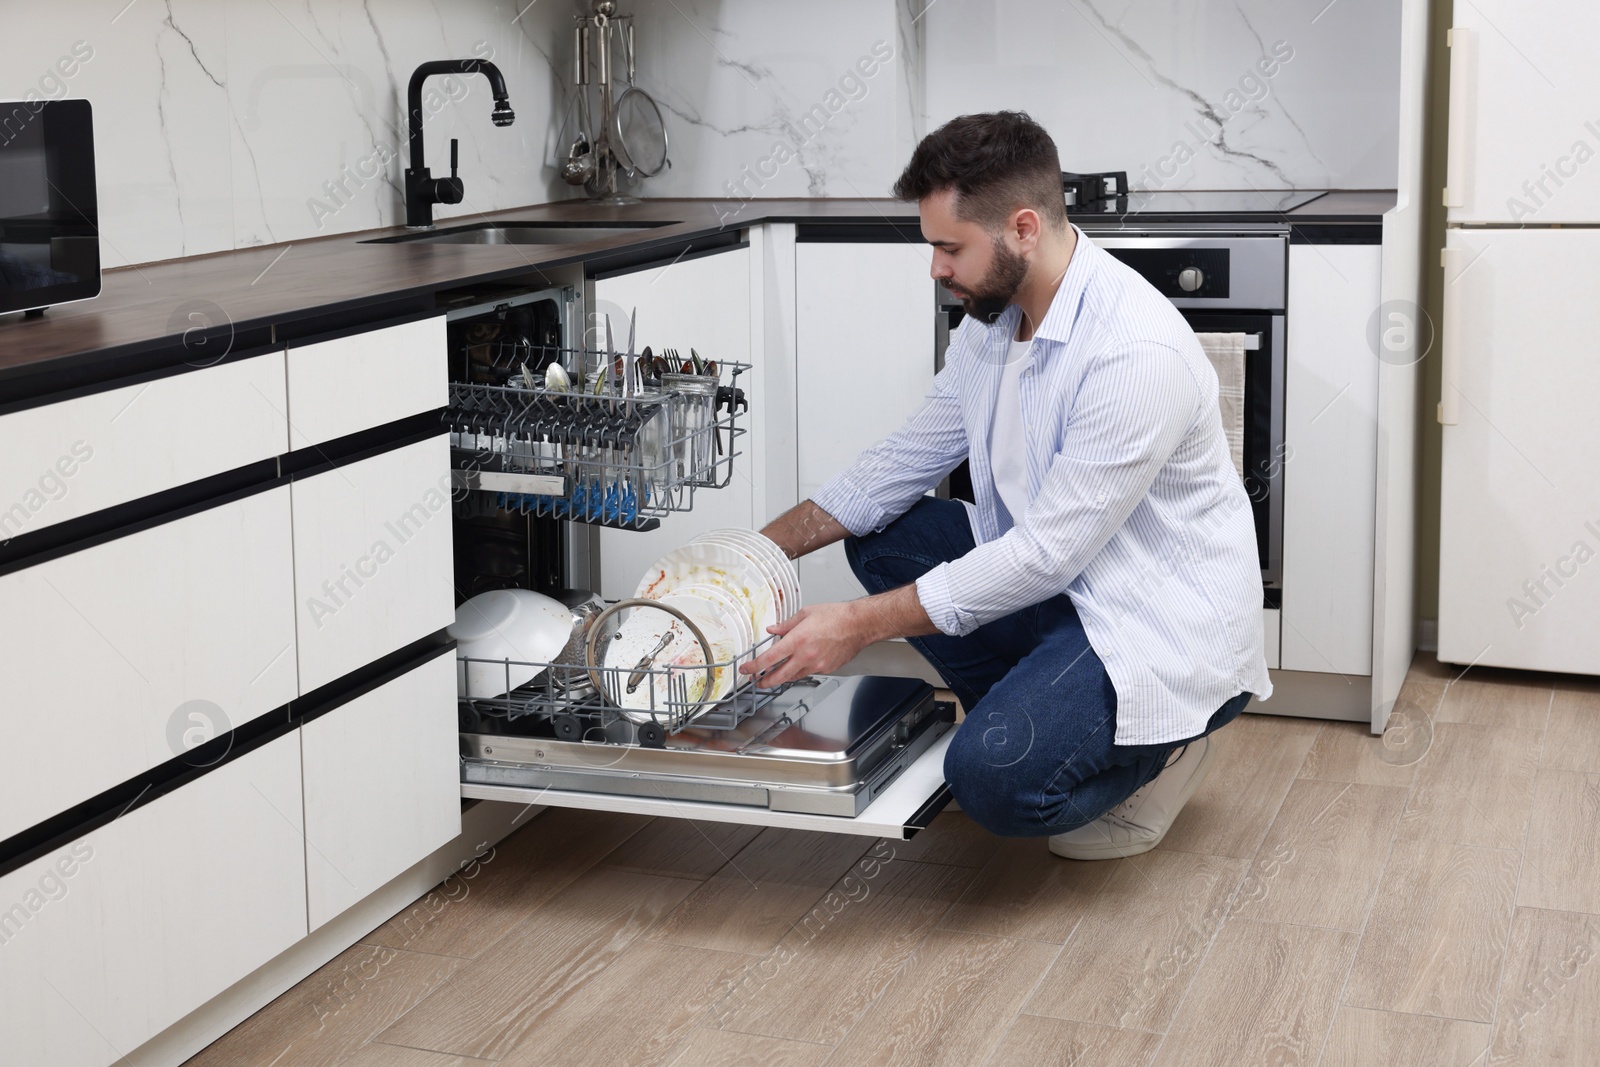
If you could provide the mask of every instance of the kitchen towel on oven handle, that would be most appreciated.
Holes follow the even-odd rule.
[[[1242,332],[1197,332],[1196,336],[1216,372],[1219,382],[1219,403],[1224,431],[1234,465],[1242,480],[1245,406],[1245,358],[1247,335]]]

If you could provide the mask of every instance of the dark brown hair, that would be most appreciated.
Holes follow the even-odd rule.
[[[1048,133],[1024,112],[1002,111],[959,116],[922,139],[892,191],[897,200],[919,201],[932,194],[952,188],[956,194],[955,209],[959,217],[977,222],[992,231],[1000,228],[1017,208],[1033,208],[1052,228],[1060,229],[1067,221],[1057,148]]]

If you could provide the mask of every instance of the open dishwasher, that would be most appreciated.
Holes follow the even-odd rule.
[[[567,540],[584,524],[643,531],[694,505],[695,495],[729,485],[750,425],[744,392],[749,363],[635,354],[631,321],[580,332],[571,327],[579,298],[571,289],[495,296],[449,312],[451,388],[448,415],[456,483],[454,518],[457,604],[490,589],[525,588],[555,596],[572,608],[575,630],[596,643],[576,642],[548,661],[458,659],[460,670],[505,669],[506,683],[491,694],[460,695],[462,795],[468,798],[585,808],[903,838],[926,826],[950,798],[941,769],[956,710],[920,678],[815,677],[773,691],[742,684],[715,703],[685,693],[683,676],[645,665],[629,669],[600,664],[591,650],[617,634],[604,626],[616,606],[567,584]],[[719,658],[707,654],[703,670],[732,672],[765,649],[771,636]],[[661,693],[644,711],[623,707],[616,694],[642,683]]]

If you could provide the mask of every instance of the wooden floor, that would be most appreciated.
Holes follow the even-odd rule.
[[[1419,658],[1403,692],[1418,725],[1388,750],[1359,725],[1248,715],[1221,731],[1221,759],[1158,851],[1123,861],[1084,863],[1053,858],[1042,840],[996,840],[954,811],[909,843],[564,810],[551,810],[204,1051],[192,1065],[443,1067],[475,1064],[1028,1065],[1528,1065],[1600,1063],[1600,859],[1600,685],[1475,668],[1464,676]]]

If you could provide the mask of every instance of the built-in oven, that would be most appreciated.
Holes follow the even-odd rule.
[[[1284,388],[1288,236],[1286,228],[1225,232],[1171,228],[1129,229],[1125,217],[1115,231],[1098,231],[1089,224],[1082,227],[1090,240],[1140,273],[1175,304],[1197,333],[1241,333],[1244,339],[1245,363],[1243,430],[1243,479],[1252,504],[1262,579],[1270,598],[1276,595],[1281,577],[1284,473],[1287,458],[1284,437]],[[959,301],[941,288],[936,311],[936,365],[942,365],[943,352],[962,315]],[[972,500],[969,474],[964,464],[951,475],[942,491],[950,496]]]

